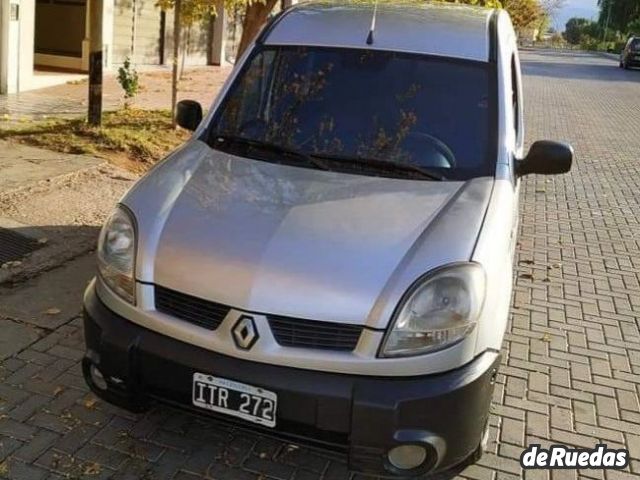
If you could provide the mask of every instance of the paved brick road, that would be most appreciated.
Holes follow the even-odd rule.
[[[518,277],[511,326],[504,345],[504,359],[493,409],[490,453],[462,475],[476,479],[520,478],[519,458],[524,445],[560,443],[589,448],[602,441],[612,446],[629,447],[633,459],[628,472],[579,471],[583,478],[625,478],[640,474],[640,335],[638,330],[640,254],[640,73],[618,70],[614,61],[592,56],[529,52],[524,54],[528,139],[543,138],[567,139],[576,147],[578,162],[570,176],[551,178],[529,178],[523,187]],[[29,479],[72,477],[102,478],[195,479],[205,476],[219,480],[269,477],[280,480],[349,478],[342,462],[161,407],[144,416],[135,416],[96,401],[85,389],[77,363],[82,354],[81,325],[77,317],[0,365],[0,478]],[[578,471],[554,471],[553,478],[575,478]],[[526,478],[549,477],[546,471],[535,471]]]

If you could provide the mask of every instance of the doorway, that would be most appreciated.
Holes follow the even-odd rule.
[[[83,70],[83,42],[86,32],[87,10],[87,0],[36,0],[35,15],[34,62],[36,70],[40,71],[69,72],[78,72]]]

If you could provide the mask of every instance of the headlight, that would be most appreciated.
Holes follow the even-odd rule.
[[[472,263],[449,266],[435,272],[418,281],[407,293],[394,318],[383,344],[382,355],[387,357],[419,355],[441,349],[459,341],[472,332],[475,327],[483,304],[485,293],[485,273],[480,265]]]
[[[105,283],[119,296],[131,304],[135,303],[134,291],[135,287],[134,274],[135,250],[135,230],[133,220],[128,212],[122,207],[118,207],[104,225],[99,237],[98,248],[98,270]]]

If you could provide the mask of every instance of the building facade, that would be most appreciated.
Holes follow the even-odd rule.
[[[102,11],[102,26],[104,66],[107,71],[124,62],[128,56],[136,67],[170,64],[173,45],[173,12],[159,9],[155,0],[0,0],[0,93],[13,93],[35,88],[34,74],[44,72],[84,72],[88,71],[90,27],[90,9],[100,4]],[[225,44],[230,30],[227,25],[227,15],[219,1],[218,14],[183,29],[184,65],[216,65],[225,62]]]

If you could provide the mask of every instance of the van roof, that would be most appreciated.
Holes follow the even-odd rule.
[[[270,45],[294,45],[363,48],[410,52],[489,62],[491,51],[491,18],[495,10],[484,8],[448,4],[412,3],[361,3],[307,2],[293,6],[283,13],[263,35],[263,43]],[[373,24],[373,33],[369,42],[367,42]]]

